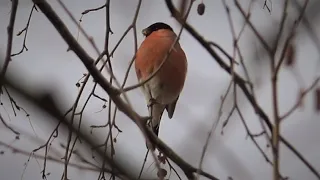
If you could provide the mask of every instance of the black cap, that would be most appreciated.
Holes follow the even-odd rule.
[[[147,37],[148,36],[153,32],[161,29],[166,29],[172,31],[174,30],[167,24],[160,22],[156,22],[158,23],[155,23],[144,29],[143,29],[142,33]]]

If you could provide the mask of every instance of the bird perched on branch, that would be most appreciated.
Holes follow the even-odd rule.
[[[187,71],[187,61],[186,56],[178,41],[176,41],[177,36],[169,25],[161,22],[157,22],[144,29],[142,32],[145,37],[145,39],[140,46],[136,54],[135,65],[136,74],[139,82],[149,80],[141,86],[142,91],[146,99],[149,112],[151,119],[149,125],[151,125],[153,131],[158,137],[160,123],[163,112],[166,108],[170,120],[173,116],[176,105],[185,82]],[[148,77],[152,76],[151,79]]]

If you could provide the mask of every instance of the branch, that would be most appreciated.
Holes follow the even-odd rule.
[[[306,95],[317,85],[320,80],[320,77],[319,77],[309,86],[310,87],[301,92],[299,97],[297,101],[293,107],[283,115],[281,117],[280,115],[280,120],[282,121],[293,113],[300,105],[305,96]]]
[[[287,51],[289,45],[290,45],[293,38],[295,34],[295,30],[296,30],[299,24],[304,16],[305,11],[307,7],[309,0],[306,0],[298,18],[294,23],[290,33],[288,37],[285,42],[279,62],[277,63],[276,68],[274,74],[275,75],[277,75],[280,69],[281,65],[285,58],[285,55]]]
[[[246,21],[254,33],[260,41],[264,48],[270,53],[272,53],[272,51],[270,47],[258,31],[253,25],[249,19],[247,18],[245,18]],[[245,12],[237,0],[234,0],[234,2],[236,6],[239,10],[243,16],[244,17],[246,17],[246,13]]]
[[[14,24],[15,22],[16,16],[18,4],[18,0],[12,0],[12,5],[10,19],[9,24],[7,28],[8,37],[7,42],[7,48],[6,52],[5,61],[1,72],[0,79],[1,80],[0,85],[0,92],[2,93],[3,80],[5,76],[9,63],[11,60],[11,56],[13,37]],[[6,123],[2,116],[0,115],[1,122],[3,123],[5,127],[6,127],[10,130],[17,135],[21,134],[20,133],[16,131]],[[12,103],[11,99],[10,97],[10,102]],[[14,111],[14,106],[13,109]],[[8,94],[9,96],[9,93]]]
[[[20,36],[24,31],[24,36],[22,48],[19,52],[12,54],[11,57],[17,56],[18,55],[22,53],[23,53],[24,50],[28,51],[28,49],[26,45],[27,36],[28,32],[31,19],[32,15],[34,10],[39,11],[37,10],[35,5],[33,5],[30,12],[27,22],[26,26],[20,31],[17,34],[17,36]]]
[[[5,60],[1,74],[1,76],[0,78],[4,78],[6,72],[10,61],[11,61],[12,44],[13,40],[13,33],[16,16],[18,5],[19,0],[12,0],[12,5],[10,19],[9,24],[7,28],[8,37],[7,42],[7,47]],[[0,91],[2,91],[2,84],[0,84]]]
[[[94,166],[91,164],[88,166],[82,165],[78,163],[70,163],[70,166],[77,168],[81,170],[87,170],[91,171],[98,172],[100,171],[99,167]],[[14,153],[18,153],[26,156],[30,156],[30,154],[31,153],[26,151],[12,146],[1,141],[0,142],[0,146],[3,146],[9,149],[11,149]],[[50,156],[43,156],[36,154],[33,151],[31,154],[36,158],[43,159],[43,160],[47,159],[53,162],[60,163],[60,164],[64,164],[64,163],[61,159]],[[112,171],[108,169],[105,168],[104,171],[110,173],[112,173]],[[91,166],[93,167],[90,167]]]
[[[106,3],[101,6],[96,8],[88,9],[82,12],[81,14],[84,15],[90,12],[97,11],[104,8],[104,6],[105,8],[107,4]]]
[[[20,133],[12,128],[12,127],[8,125],[0,113],[0,121],[2,122],[4,126],[10,130],[16,135],[20,135]]]

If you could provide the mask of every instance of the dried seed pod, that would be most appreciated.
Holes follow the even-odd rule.
[[[158,159],[160,163],[165,164],[166,162],[166,156],[164,155],[158,155]]]
[[[315,101],[316,105],[315,103],[316,107],[316,111],[319,112],[320,110],[320,88],[317,88],[315,91]]]
[[[197,11],[199,15],[203,15],[205,11],[205,4],[202,2],[198,5],[197,10]]]
[[[286,57],[286,62],[285,62],[287,66],[293,66],[295,62],[296,58],[295,56],[296,52],[294,45],[291,43],[287,48],[286,52],[286,56],[285,59]]]
[[[157,173],[157,176],[161,179],[163,179],[165,176],[166,178],[167,172],[165,169],[161,168],[160,168]]]

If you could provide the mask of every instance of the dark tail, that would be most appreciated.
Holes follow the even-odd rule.
[[[158,136],[159,132],[159,125],[156,126],[152,128],[152,129],[156,136]]]

